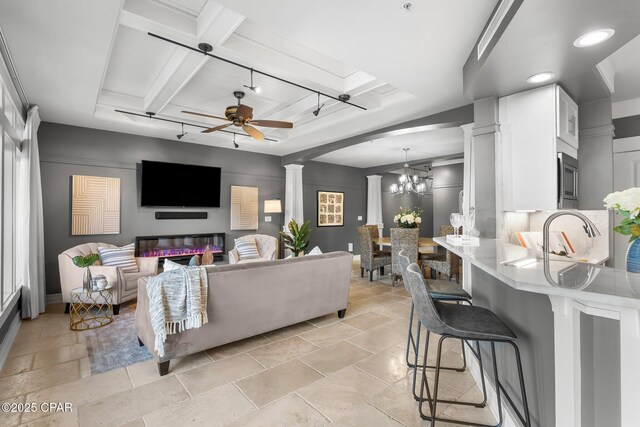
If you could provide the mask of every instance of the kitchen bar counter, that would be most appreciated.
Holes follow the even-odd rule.
[[[548,295],[573,298],[581,300],[640,310],[640,274],[633,273],[596,264],[577,262],[553,256],[546,269],[549,274],[545,275],[545,267],[542,259],[536,259],[540,254],[526,248],[492,239],[480,239],[480,246],[457,246],[447,242],[446,238],[437,237],[434,241],[496,278],[515,289]],[[593,260],[598,263],[605,260]]]
[[[555,426],[578,427],[582,425],[582,387],[580,318],[582,314],[620,321],[620,425],[625,426],[636,426],[640,417],[640,372],[638,361],[640,357],[640,274],[593,264],[559,261],[556,257],[547,264],[536,258],[536,253],[522,247],[491,239],[480,239],[480,246],[458,246],[447,242],[446,238],[434,238],[436,242],[461,257],[468,267],[463,276],[465,289],[473,294],[474,286],[489,286],[486,281],[479,280],[476,284],[474,278],[481,279],[481,273],[474,272],[472,266],[476,267],[496,279],[498,283],[518,291],[544,295],[550,299],[553,317],[555,388]],[[504,321],[515,323],[519,320],[515,317]],[[476,289],[479,293],[485,289]]]

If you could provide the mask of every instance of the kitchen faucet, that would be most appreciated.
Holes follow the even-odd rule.
[[[542,248],[544,261],[549,262],[549,236],[551,223],[557,218],[564,215],[574,216],[580,218],[585,224],[583,228],[589,238],[593,238],[601,235],[601,234],[593,222],[582,213],[575,211],[559,211],[550,215],[546,220],[543,227],[543,246]]]

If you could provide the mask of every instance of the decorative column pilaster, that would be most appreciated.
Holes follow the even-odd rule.
[[[382,213],[382,196],[381,183],[382,175],[371,175],[367,176],[368,184],[367,207],[367,225],[377,225],[380,231],[380,235],[382,235],[383,222]]]
[[[284,228],[286,231],[286,226],[291,219],[293,219],[299,224],[304,223],[303,200],[303,192],[302,169],[305,165],[297,164],[284,165],[286,171],[285,192],[285,215]]]

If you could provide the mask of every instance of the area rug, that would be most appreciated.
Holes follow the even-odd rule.
[[[134,319],[136,303],[121,306],[119,315],[115,316],[112,323],[104,327],[82,332],[87,344],[88,355],[90,360],[92,374],[100,373],[127,366],[139,362],[151,359],[152,355],[145,346],[139,346],[135,326]]]

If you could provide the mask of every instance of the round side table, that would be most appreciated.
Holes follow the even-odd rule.
[[[70,296],[70,329],[74,331],[80,331],[98,328],[110,324],[113,320],[113,314],[112,307],[113,295],[112,293],[113,285],[108,285],[106,288],[87,291],[80,287],[73,289]]]

